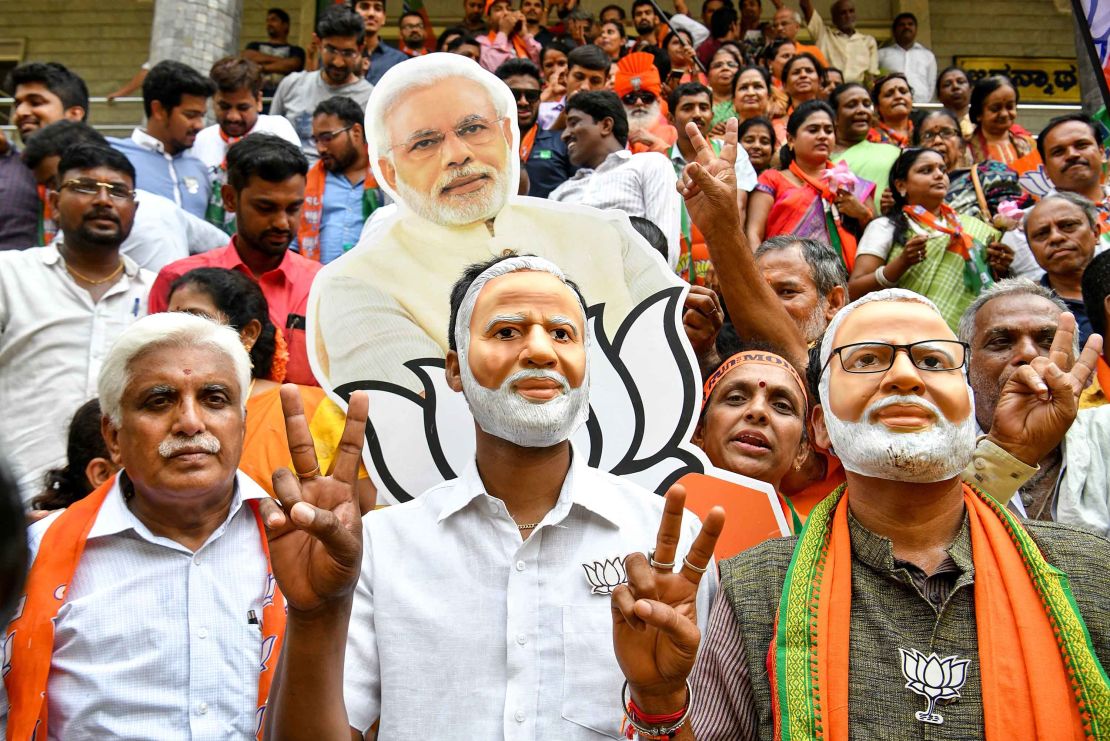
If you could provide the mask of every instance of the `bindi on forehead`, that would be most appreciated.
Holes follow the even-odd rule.
[[[183,373],[187,376],[192,374],[192,370],[188,368],[184,368],[186,369],[183,369]]]

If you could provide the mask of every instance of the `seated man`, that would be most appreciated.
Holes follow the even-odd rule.
[[[629,583],[614,590],[615,648],[628,681],[633,727],[659,726],[642,715],[666,716],[677,739],[769,739],[780,728],[797,738],[837,737],[908,738],[921,735],[921,723],[942,724],[952,738],[1044,738],[1038,729],[1053,728],[1070,738],[1110,720],[1104,705],[1089,700],[1110,693],[1102,666],[1110,659],[1110,618],[1103,596],[1110,585],[1110,542],[1079,529],[1022,522],[989,497],[959,480],[976,444],[973,394],[967,382],[967,354],[931,301],[895,288],[869,295],[841,310],[827,332],[821,348],[821,410],[815,425],[818,443],[837,450],[847,471],[847,484],[815,508],[801,537],[768,541],[721,564],[722,591],[700,640],[687,602],[658,595],[642,555],[627,557]],[[1071,375],[1043,358],[1009,381],[989,437],[1004,442],[1023,436],[1041,446],[1059,437],[1076,414],[1075,398],[1090,370],[1083,364]]]
[[[627,577],[616,554],[650,548],[658,526],[657,562],[673,569],[676,544],[688,548],[698,529],[697,519],[683,510],[684,493],[676,487],[663,499],[621,478],[590,468],[568,439],[589,415],[587,304],[575,285],[547,259],[511,254],[469,267],[451,290],[447,381],[452,391],[462,392],[475,420],[476,454],[466,472],[409,502],[382,510],[359,522],[349,469],[338,479],[311,477],[300,485],[285,474],[276,489],[285,513],[271,501],[267,515],[277,579],[289,601],[289,629],[281,675],[274,684],[269,739],[362,737],[375,724],[380,738],[400,741],[441,737],[491,739],[511,735],[533,739],[619,738],[621,722],[604,693],[619,694],[622,679],[612,656],[607,595]],[[704,573],[723,512],[718,509],[708,517],[687,568]],[[283,395],[292,441],[310,441],[294,394]],[[714,587],[712,577],[688,590],[690,605],[706,610]],[[319,470],[310,444],[293,459],[299,471]],[[365,420],[366,402],[359,393],[352,398],[350,417]],[[453,595],[450,609],[444,609],[444,589]],[[685,572],[671,577],[689,586]]]
[[[1079,344],[1083,345],[1092,332],[1083,300],[1081,283],[1084,270],[1094,256],[1099,234],[1097,213],[1093,204],[1083,196],[1069,192],[1061,192],[1044,197],[1027,215],[1024,222],[1024,231],[1037,264],[1045,271],[1039,283],[1050,289],[1063,300],[1068,310],[1074,314],[1079,328]]]
[[[273,584],[258,501],[268,495],[237,468],[243,445],[251,361],[236,332],[195,315],[176,313],[144,317],[127,329],[106,355],[96,383],[103,412],[101,427],[113,459],[125,469],[80,501],[32,525],[29,537],[34,557],[23,605],[5,636],[5,695],[0,704],[0,725],[11,738],[253,738],[263,714],[284,631],[284,600]]]
[[[672,268],[678,265],[679,249],[680,202],[674,188],[675,178],[674,171],[667,157],[656,152],[631,153],[626,147],[628,140],[628,122],[623,106],[615,94],[608,91],[579,92],[568,100],[565,113],[567,125],[562,135],[572,163],[580,168],[576,174],[551,193],[550,200],[586,205],[601,209],[619,209],[630,215],[643,217],[656,224],[668,238],[668,261]]]

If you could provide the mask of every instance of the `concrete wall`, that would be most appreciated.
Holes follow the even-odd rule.
[[[1049,0],[930,0],[934,52],[941,67],[952,64],[952,57],[958,55],[999,56],[1025,56],[1076,57],[1072,16],[1070,12],[1062,12]]]

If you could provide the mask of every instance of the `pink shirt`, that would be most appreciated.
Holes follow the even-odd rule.
[[[517,51],[512,41],[502,32],[498,31],[491,40],[488,33],[477,37],[480,47],[480,65],[493,73],[504,62],[518,57]],[[534,63],[539,64],[541,45],[530,35],[522,35],[521,39],[529,57]]]
[[[175,261],[162,268],[152,286],[149,298],[149,313],[167,311],[170,288],[173,281],[190,270],[205,267],[213,267],[239,270],[258,283],[267,301],[271,320],[282,332],[288,346],[289,358],[286,381],[303,385],[319,386],[311,371],[306,352],[305,317],[308,296],[313,279],[322,267],[320,263],[309,260],[292,251],[288,251],[279,267],[256,277],[244,263],[235,247],[235,236],[228,246]]]

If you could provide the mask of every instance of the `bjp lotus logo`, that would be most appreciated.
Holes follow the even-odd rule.
[[[591,587],[591,593],[599,595],[611,595],[613,590],[619,585],[627,582],[623,558],[615,557],[602,562],[596,561],[592,564],[582,564]]]
[[[913,648],[909,651],[900,648],[903,674],[907,681],[905,686],[928,700],[927,710],[915,712],[915,717],[920,721],[933,724],[943,724],[944,719],[935,709],[937,702],[955,699],[960,697],[959,689],[964,685],[966,678],[966,668],[971,660],[960,660],[956,655],[941,659],[934,653],[927,656]]]

